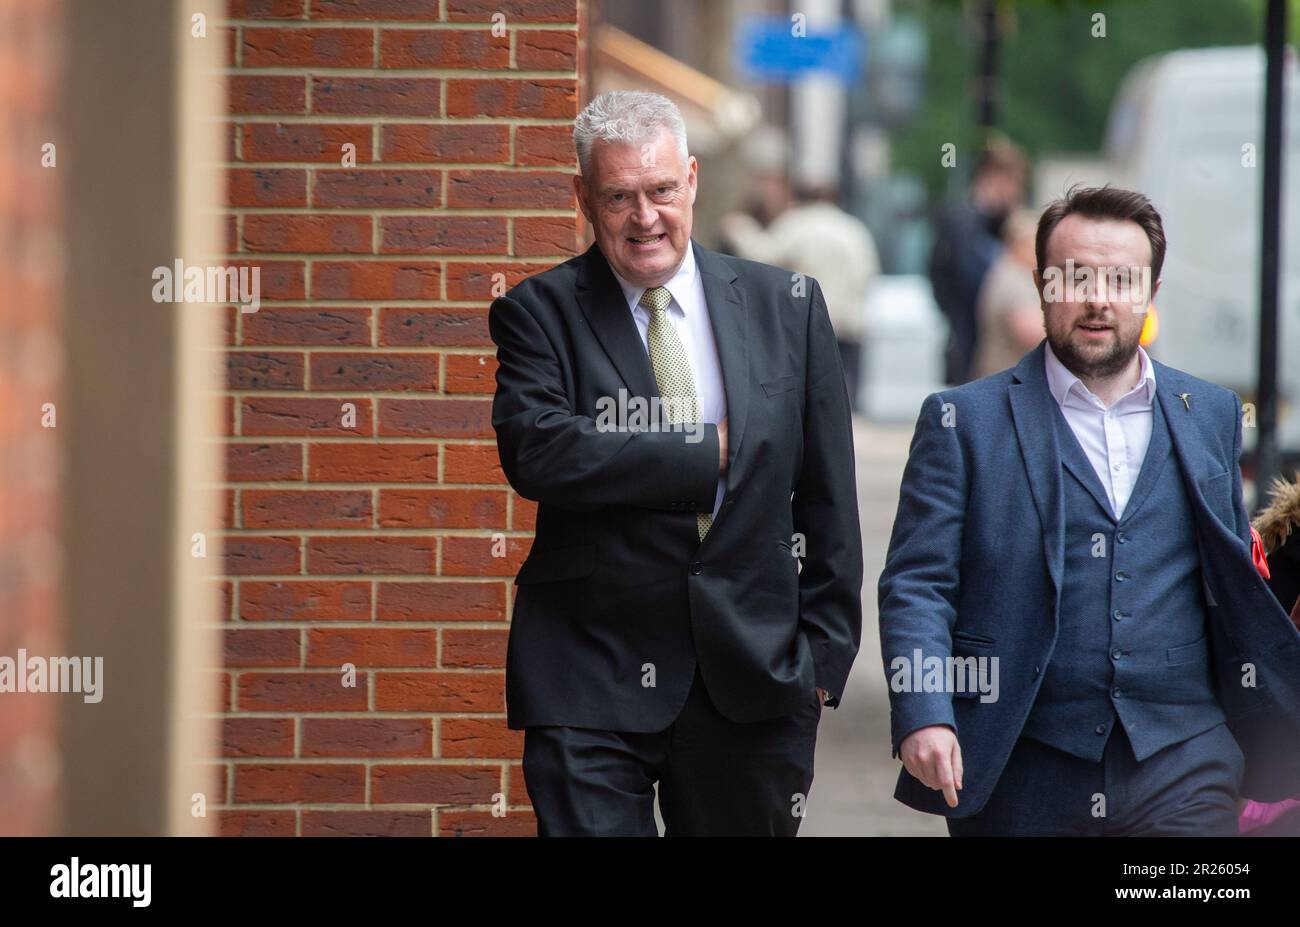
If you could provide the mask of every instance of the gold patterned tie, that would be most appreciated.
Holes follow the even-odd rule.
[[[640,298],[640,304],[650,312],[648,331],[648,344],[650,359],[661,397],[667,401],[667,422],[672,423],[700,421],[698,402],[690,362],[667,312],[672,296],[664,286],[648,288]],[[711,512],[697,512],[697,529],[701,542],[712,525],[713,517]]]

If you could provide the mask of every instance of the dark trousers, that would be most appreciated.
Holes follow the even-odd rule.
[[[1020,738],[986,806],[977,815],[947,821],[950,836],[1237,836],[1237,798],[1246,766],[1243,755],[1225,724],[1221,724],[1138,762],[1122,729],[1113,729],[1100,763],[1089,762],[1027,738]]]
[[[698,670],[685,704],[675,721],[665,730],[652,733],[633,733],[565,727],[535,727],[526,729],[523,766],[526,785],[538,822],[539,836],[656,836],[654,783],[658,781],[660,809],[667,836],[795,836],[800,823],[812,781],[816,731],[821,712],[820,701],[814,693],[804,707],[790,715],[752,723],[735,723],[722,716],[712,705]]]

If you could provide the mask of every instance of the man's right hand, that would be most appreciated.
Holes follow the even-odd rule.
[[[725,418],[717,424],[719,440],[719,452],[720,458],[719,473],[726,474],[728,466],[727,419]]]
[[[951,809],[958,806],[957,791],[961,790],[963,770],[960,747],[954,730],[946,725],[933,725],[913,731],[900,744],[899,755],[909,773],[929,788],[943,791],[946,802]]]

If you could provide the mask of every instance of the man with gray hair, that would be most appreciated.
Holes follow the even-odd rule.
[[[690,239],[699,165],[689,153],[681,115],[669,99],[645,92],[613,92],[592,100],[575,122],[576,195],[596,241],[585,253],[524,281],[492,304],[488,322],[499,358],[493,416],[503,470],[518,494],[539,502],[534,547],[518,573],[507,662],[508,724],[525,731],[524,774],[541,835],[655,835],[655,790],[668,835],[795,835],[811,786],[816,730],[823,704],[836,706],[860,642],[862,567],[849,400],[822,289],[813,279],[705,250]]]

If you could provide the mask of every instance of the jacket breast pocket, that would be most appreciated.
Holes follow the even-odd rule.
[[[953,631],[951,635],[953,641],[954,647],[961,645],[977,648],[991,648],[995,643],[994,639],[981,635],[960,631]]]
[[[540,550],[532,550],[520,569],[515,580],[516,585],[541,583],[582,578],[591,575],[595,570],[596,545],[592,544]]]
[[[770,397],[796,389],[799,384],[801,378],[797,375],[787,375],[768,381],[762,383],[761,385],[766,396]]]
[[[1179,665],[1192,663],[1205,662],[1208,658],[1208,641],[1205,637],[1199,640],[1188,644],[1167,649],[1167,665]]]
[[[1233,482],[1231,478],[1231,470],[1227,470],[1202,478],[1199,482],[1199,487],[1207,505],[1216,517],[1229,529],[1235,529],[1235,501],[1232,497]]]

